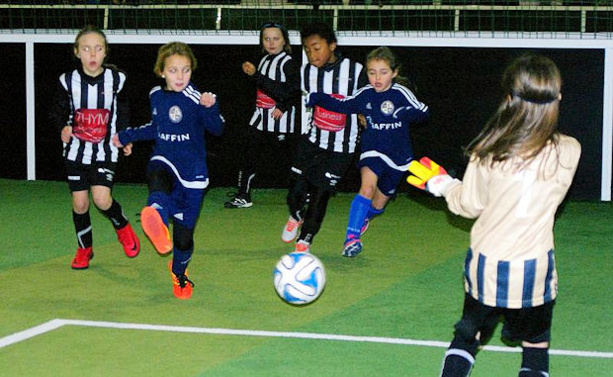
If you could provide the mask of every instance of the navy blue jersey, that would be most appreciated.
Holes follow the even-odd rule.
[[[336,112],[346,114],[363,114],[367,121],[367,126],[361,136],[361,144],[362,158],[373,157],[379,157],[394,169],[406,171],[409,163],[413,157],[413,150],[409,132],[411,124],[425,119],[429,113],[428,107],[419,101],[409,89],[395,82],[388,91],[377,93],[371,85],[367,85],[359,90],[352,96],[340,100],[323,93],[310,93],[307,99],[307,106],[317,105]]]
[[[184,187],[202,189],[208,185],[208,171],[206,160],[205,130],[214,135],[221,135],[224,125],[224,120],[220,113],[217,103],[209,109],[199,104],[201,94],[191,82],[182,92],[167,91],[158,86],[151,90],[150,95],[152,118],[151,122],[141,127],[128,129],[119,133],[119,138],[122,144],[143,140],[155,140],[155,144],[152,159],[165,163],[169,166]]]

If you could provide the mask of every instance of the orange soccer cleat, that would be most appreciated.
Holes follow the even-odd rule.
[[[194,284],[188,277],[187,271],[183,274],[175,275],[172,270],[172,261],[169,261],[168,267],[170,271],[171,276],[173,283],[173,293],[178,299],[182,299],[186,300],[191,298],[193,291]]]
[[[150,206],[145,206],[141,212],[141,221],[143,230],[159,254],[167,254],[172,250],[173,246],[169,230],[165,223],[163,221],[158,211],[154,208]]]

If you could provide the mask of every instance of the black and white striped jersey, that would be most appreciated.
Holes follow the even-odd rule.
[[[318,107],[303,113],[303,125],[307,125],[303,133],[308,133],[308,140],[322,149],[340,153],[354,153],[358,142],[359,128],[357,114],[346,115],[331,112]],[[338,55],[336,61],[321,68],[316,67],[308,63],[302,67],[302,89],[304,93],[321,92],[335,95],[338,99],[353,95],[358,89],[366,84],[366,76],[362,72],[363,66],[359,63]]]
[[[60,129],[67,125],[73,126],[73,133],[75,133],[76,124],[80,122],[88,124],[94,123],[103,128],[106,127],[103,137],[99,142],[88,141],[76,136],[71,138],[69,142],[64,145],[64,157],[68,160],[88,165],[94,162],[117,162],[119,153],[117,148],[112,144],[112,137],[118,130],[118,124],[121,123],[123,129],[127,124],[128,111],[126,103],[120,106],[117,98],[124,85],[126,78],[126,74],[112,67],[106,66],[101,74],[95,77],[87,76],[81,68],[62,74],[59,79],[62,93],[56,99],[58,106],[53,110],[57,113],[52,118],[57,122]]]
[[[256,107],[249,124],[262,131],[281,133],[294,133],[296,106],[300,97],[300,73],[299,66],[292,57],[285,52],[274,55],[266,55],[260,61],[254,78],[257,86]],[[276,107],[285,112],[280,119],[273,119],[272,114]]]

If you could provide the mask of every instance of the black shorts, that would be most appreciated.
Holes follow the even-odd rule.
[[[555,300],[536,307],[513,309],[485,306],[466,293],[464,303],[462,319],[455,325],[456,335],[460,333],[469,339],[474,339],[478,332],[481,332],[480,340],[482,344],[486,344],[492,336],[499,322],[503,322],[502,338],[505,343],[515,346],[524,341],[531,343],[549,342],[553,311]]]
[[[310,142],[306,139],[302,139],[299,143],[291,170],[293,175],[296,175],[306,180],[316,187],[327,191],[336,192],[339,183],[353,162],[353,154],[332,152],[320,148]]]
[[[105,186],[111,188],[113,187],[116,163],[100,162],[96,162],[89,165],[66,160],[66,164],[67,178],[69,186],[71,192],[87,190],[92,186]]]

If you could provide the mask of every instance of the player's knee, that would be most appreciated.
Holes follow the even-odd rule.
[[[465,350],[473,356],[475,356],[478,350],[480,343],[477,337],[479,330],[475,324],[468,320],[463,318],[455,326],[455,336],[450,347],[453,348]]]
[[[88,211],[89,207],[89,200],[87,196],[83,197],[75,197],[77,196],[73,197],[73,211],[79,214],[82,214]]]
[[[103,211],[108,210],[111,206],[113,202],[113,201],[112,197],[108,194],[95,194],[93,195],[92,195],[94,203],[96,207]]]
[[[375,195],[376,191],[376,185],[371,183],[363,182],[362,183],[360,187],[359,194],[364,197],[369,199],[373,199]]]

